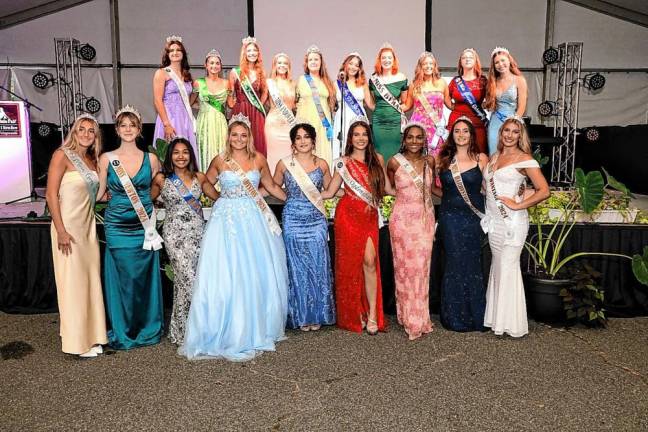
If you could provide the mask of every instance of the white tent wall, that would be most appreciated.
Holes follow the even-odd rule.
[[[367,72],[372,71],[376,53],[383,41],[390,41],[397,51],[403,72],[411,78],[416,60],[425,47],[425,0],[409,0],[396,10],[393,0],[356,1],[332,0],[325,2],[313,0],[255,0],[254,5],[254,27],[263,51],[266,69],[270,68],[272,55],[280,50],[286,52],[293,58],[293,75],[301,74],[304,49],[313,42],[323,49],[329,72],[333,76],[347,52],[357,50],[362,54]],[[219,49],[227,66],[238,63],[240,39],[247,34],[247,4],[241,0],[185,0],[181,5],[176,2],[155,0],[119,0],[119,25],[122,96],[123,102],[133,104],[141,110],[145,122],[154,122],[155,114],[152,99],[152,76],[160,59],[165,37],[172,33],[182,35],[192,64],[199,65],[205,52],[212,48]],[[562,1],[557,0],[554,30],[554,44],[571,41],[584,43],[583,67],[587,69],[635,69],[628,72],[603,72],[607,80],[606,87],[595,95],[582,90],[578,125],[620,125],[646,123],[648,114],[648,51],[644,46],[648,36],[648,29]],[[540,120],[535,109],[542,98],[541,56],[544,46],[547,1],[532,0],[431,0],[431,46],[446,76],[453,76],[460,50],[473,46],[480,54],[483,67],[488,67],[490,50],[497,45],[506,46],[516,58],[529,83],[527,113],[536,122]],[[1,51],[0,62],[11,64],[13,88],[47,110],[43,113],[32,111],[32,119],[59,122],[55,87],[43,92],[32,87],[31,77],[36,70],[53,71],[36,65],[51,65],[55,63],[53,37],[73,37],[97,48],[97,58],[83,69],[84,94],[100,99],[103,107],[98,119],[108,123],[114,110],[110,16],[110,0],[95,0],[90,2],[8,28],[0,30]],[[196,77],[204,74],[200,68],[191,71]]]

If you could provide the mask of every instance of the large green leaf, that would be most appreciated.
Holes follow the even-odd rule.
[[[603,176],[600,171],[592,171],[586,174],[584,172],[581,168],[577,168],[575,172],[575,182],[580,201],[581,207],[585,213],[590,214],[595,210],[603,199],[604,191],[604,183]]]
[[[161,163],[163,163],[166,156],[167,149],[169,144],[166,140],[159,138],[157,138],[155,143],[155,147],[150,145],[149,146],[149,152],[156,154]]]
[[[617,180],[611,175],[602,167],[602,169],[607,179],[607,182],[609,186],[621,192],[627,196],[634,198],[634,196],[628,188],[622,183]]]
[[[632,261],[632,266],[633,272],[638,281],[644,285],[648,285],[648,246],[644,246],[643,255],[637,254],[633,256]]]

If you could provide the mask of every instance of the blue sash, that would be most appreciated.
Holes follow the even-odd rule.
[[[460,93],[465,101],[471,106],[471,108],[484,124],[484,125],[488,125],[488,120],[486,112],[479,106],[474,96],[461,76],[457,76],[454,80]]]
[[[348,87],[346,82],[343,83],[339,80],[337,80],[337,84],[344,99],[344,102],[349,106],[356,116],[365,116],[366,118],[366,114],[362,107],[357,100]]]
[[[317,87],[310,74],[305,74],[304,77],[309,85],[316,108],[322,124],[326,130],[327,137],[328,141],[332,141],[333,137],[333,128],[330,122],[324,113],[319,94]]]
[[[194,210],[201,219],[203,219],[203,214],[202,207],[198,199],[196,199],[183,182],[175,173],[173,173],[167,177],[175,187],[178,192],[193,211]]]
[[[493,114],[496,115],[499,120],[503,123],[507,118],[507,116],[498,111],[494,111]]]

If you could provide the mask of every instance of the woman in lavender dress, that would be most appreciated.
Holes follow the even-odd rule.
[[[154,146],[158,138],[169,142],[176,137],[184,137],[190,142],[198,161],[201,160],[195,137],[194,119],[191,106],[197,96],[192,90],[192,79],[186,50],[182,42],[182,38],[178,36],[171,36],[166,39],[166,44],[162,54],[161,68],[156,71],[153,80],[154,105],[158,115],[156,121],[153,142]],[[204,168],[199,166],[198,170]]]

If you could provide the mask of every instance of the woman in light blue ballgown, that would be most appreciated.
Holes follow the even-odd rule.
[[[213,159],[206,174],[213,184],[218,178],[221,188],[221,196],[215,203],[203,237],[184,343],[178,352],[189,359],[224,358],[233,361],[247,361],[264,351],[275,351],[275,342],[284,339],[287,310],[288,281],[285,251],[278,222],[257,190],[260,181],[268,192],[285,201],[285,193],[273,182],[265,157],[255,151],[249,120],[243,114],[238,114],[230,121],[225,151]]]
[[[293,154],[279,161],[275,170],[274,179],[276,184],[285,184],[288,197],[283,212],[283,235],[287,254],[289,281],[288,312],[288,327],[293,328],[299,327],[302,331],[319,330],[322,325],[331,325],[335,323],[335,305],[333,295],[331,264],[328,246],[328,225],[320,192],[321,188],[326,188],[331,180],[329,167],[325,160],[314,155],[316,136],[316,129],[308,123],[299,123],[292,127],[289,134],[292,145]]]

